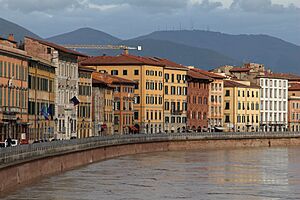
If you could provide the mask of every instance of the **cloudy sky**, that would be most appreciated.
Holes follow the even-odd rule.
[[[236,34],[246,33],[249,34],[269,34],[300,45],[300,0],[0,0],[0,17],[12,21],[29,29],[42,37],[47,37],[70,31],[82,27],[91,27],[111,34],[124,39],[130,38],[158,30],[198,29],[208,30]]]

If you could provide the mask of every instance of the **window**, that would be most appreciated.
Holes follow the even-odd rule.
[[[175,86],[171,86],[171,94],[174,95],[176,94],[176,91]]]
[[[47,50],[47,54],[51,54],[51,48],[48,47]]]
[[[225,115],[225,123],[229,123],[230,121],[230,116],[229,115]]]
[[[127,70],[123,70],[123,75],[127,75],[128,73],[128,71]]]
[[[165,93],[167,96],[168,92],[168,86],[165,86]]]
[[[230,90],[226,90],[225,96],[230,96]]]
[[[231,103],[227,102],[225,104],[225,109],[228,110],[230,109],[230,104]]]
[[[174,83],[174,74],[171,74],[171,82]]]
[[[139,75],[139,70],[134,70],[134,75]]]
[[[139,113],[138,112],[134,112],[134,119],[137,120],[138,120],[139,116]]]
[[[169,102],[165,102],[165,110],[169,110],[170,109],[169,104]]]
[[[111,73],[111,75],[118,75],[118,70],[112,70]]]
[[[165,123],[169,123],[169,117],[165,117]]]

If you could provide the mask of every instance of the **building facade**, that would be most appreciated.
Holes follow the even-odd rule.
[[[9,137],[15,139],[21,139],[21,133],[25,134],[27,138],[29,137],[28,128],[28,105],[27,101],[28,97],[28,63],[29,57],[26,52],[17,48],[17,44],[14,40],[13,34],[6,39],[4,38],[0,38],[0,141],[3,141]]]
[[[108,83],[103,78],[100,73],[95,73],[95,71],[92,75],[92,110],[93,132],[93,136],[98,136],[113,135],[114,133],[114,112],[113,108],[114,102],[114,87]]]
[[[164,93],[163,88],[164,79],[163,75],[164,65],[150,58],[123,54],[118,56],[102,56],[90,58],[81,62],[81,65],[93,68],[94,69],[99,72],[105,72],[115,76],[130,80],[136,82],[134,93],[135,100],[134,105],[134,119],[135,127],[142,133],[156,133],[164,131],[163,98]]]
[[[213,80],[210,84],[209,95],[209,99],[208,103],[209,107],[208,118],[208,127],[209,131],[213,132],[224,131],[223,122],[223,117],[224,113],[223,106],[224,101],[223,100],[223,88],[224,82],[223,80],[225,77],[212,72],[210,72],[196,68],[190,67],[191,68],[189,69],[194,71],[210,78]]]
[[[164,91],[164,96],[162,97],[164,106],[164,132],[166,133],[185,132],[187,129],[187,86],[188,88],[187,76],[188,68],[184,66],[180,65],[169,60],[155,57],[154,60],[164,65],[164,75],[163,73],[164,79],[163,85]]]
[[[187,108],[188,112],[187,113],[187,122],[188,130],[190,130],[200,132],[204,132],[208,131],[208,117],[209,107],[208,103],[209,99],[209,95],[210,83],[214,80],[209,77],[197,72],[198,71],[190,70],[188,72],[188,78],[187,103],[188,103]]]
[[[51,65],[55,67],[55,72],[54,89],[56,94],[55,97],[55,107],[54,112],[55,114],[54,119],[56,125],[54,131],[54,137],[57,139],[69,139],[77,136],[77,107],[75,102],[78,100],[78,60],[80,56],[85,57],[85,56],[75,51],[67,49],[58,45],[49,42],[28,37],[25,37],[25,51],[31,56],[51,63]]]
[[[261,122],[260,129],[263,131],[286,131],[288,123],[288,80],[278,76],[271,74],[267,74],[262,76],[257,76],[257,83],[261,88],[261,93],[260,91],[261,97],[260,96],[261,104],[260,109],[261,111],[261,118],[260,116]]]
[[[252,132],[259,131],[260,125],[260,87],[247,81],[239,81],[225,80],[224,83],[224,124],[226,128],[226,131],[233,132],[233,131],[238,132]]]
[[[300,82],[296,82],[298,83],[293,83],[289,84],[288,95],[288,123],[289,131],[293,131],[298,132],[300,131]]]
[[[28,79],[29,97],[28,101],[29,127],[29,141],[43,140],[47,140],[54,137],[54,130],[55,124],[54,117],[55,113],[54,110],[55,96],[54,87],[55,71],[55,67],[48,63],[37,60],[31,59],[29,62],[29,74]],[[41,112],[44,112],[42,116]]]
[[[80,103],[78,105],[77,114],[78,118],[77,129],[77,138],[82,138],[91,137],[92,135],[92,130],[93,126],[92,121],[92,74],[93,70],[89,68],[81,67],[79,67],[79,73],[78,98]]]

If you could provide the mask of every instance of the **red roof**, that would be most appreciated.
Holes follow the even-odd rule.
[[[289,88],[287,89],[290,91],[300,91],[300,83],[291,83]]]
[[[65,47],[58,45],[54,43],[49,42],[44,40],[37,39],[26,36],[24,37],[38,42],[44,45],[50,46],[51,47],[62,52],[72,54],[76,56],[87,57],[88,57],[88,56],[73,50],[65,48]]]
[[[226,78],[222,76],[215,73],[206,71],[198,68],[191,68],[193,69],[189,69],[191,70],[199,73],[205,76],[215,79],[222,79]]]
[[[233,87],[248,88],[261,88],[257,85],[252,83],[251,82],[249,87],[249,85],[247,85],[234,81],[228,80],[224,80],[224,87]]]
[[[187,67],[180,64],[174,62],[167,59],[156,57],[152,57],[149,59],[153,59],[153,60],[158,62],[165,66],[165,67],[179,69],[188,70],[188,68]]]
[[[122,55],[114,56],[102,56],[92,57],[85,60],[81,62],[81,65],[86,66],[96,66],[115,65],[149,65],[160,66],[164,66],[163,64],[150,58],[132,55],[124,54],[120,54]]]
[[[126,79],[111,75],[107,74],[108,73],[93,72],[92,75],[93,83],[101,83],[109,85],[115,85],[122,84],[129,85],[133,85],[138,84],[134,81]]]
[[[249,72],[250,70],[250,68],[243,68],[235,67],[229,70],[231,72]]]
[[[201,73],[199,73],[193,70],[189,70],[187,74],[188,76],[194,79],[208,80],[212,80],[210,77],[206,76]]]

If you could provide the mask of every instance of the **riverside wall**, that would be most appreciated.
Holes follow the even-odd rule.
[[[0,149],[0,196],[6,195],[10,192],[42,178],[56,174],[92,163],[120,156],[142,153],[155,152],[185,150],[218,149],[223,148],[263,147],[278,146],[293,146],[300,145],[300,133],[292,133],[287,132],[283,133],[217,133],[169,135],[144,135],[122,136],[100,137],[90,138],[78,140],[60,141],[14,147],[4,149]]]

